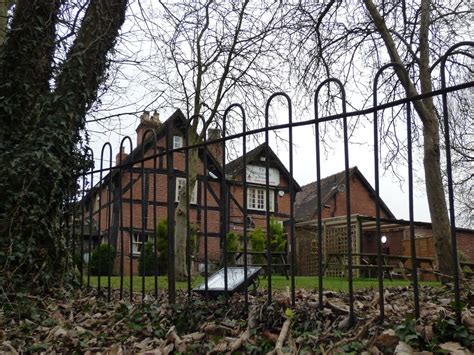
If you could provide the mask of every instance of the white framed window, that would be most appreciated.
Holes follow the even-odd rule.
[[[176,180],[176,185],[175,202],[179,202],[180,198],[180,197],[179,193],[182,188],[185,188],[186,184],[186,178],[177,177]],[[196,180],[196,183],[192,192],[191,195],[190,203],[192,204],[196,204],[197,202],[197,191],[198,183]]]
[[[173,136],[173,149],[175,149],[183,147],[183,137],[181,136],[175,136],[177,135]]]
[[[248,208],[251,209],[265,211],[266,209],[266,188],[261,188],[249,187],[247,190],[247,200]],[[269,209],[270,213],[274,211],[274,190],[269,190],[270,204]]]
[[[148,240],[148,235],[146,234],[143,235],[142,233],[138,232],[134,232],[132,235],[132,254],[134,255],[138,255],[141,253],[142,245],[145,241],[145,244]]]

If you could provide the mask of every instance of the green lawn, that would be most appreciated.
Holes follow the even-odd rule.
[[[346,278],[326,277],[323,280],[323,286],[324,290],[340,291],[348,291],[348,282]],[[318,277],[306,276],[298,276],[295,278],[296,288],[302,288],[308,290],[315,290],[318,286]],[[373,279],[361,278],[353,280],[354,289],[369,288],[378,288],[378,279]],[[290,280],[286,280],[285,276],[272,276],[272,290],[284,291],[286,287],[290,287]],[[387,279],[384,282],[384,287],[408,286],[409,282],[402,280],[395,280],[391,281]],[[154,291],[154,276],[147,276],[145,279],[145,291]],[[133,289],[136,291],[142,291],[142,277],[138,276],[133,276]],[[158,289],[166,289],[168,284],[167,277],[158,276]],[[111,276],[111,289],[120,289],[120,277],[116,276]],[[123,276],[123,286],[126,291],[130,288],[130,276]],[[260,288],[267,288],[268,283],[268,279],[260,276]],[[204,281],[204,277],[195,277],[192,283],[192,288]],[[93,288],[98,286],[98,277],[91,276],[90,280],[90,284]],[[101,287],[107,287],[109,279],[105,276],[101,276],[100,281]],[[181,290],[187,290],[187,282],[177,282],[176,287]],[[421,285],[439,286],[440,282],[420,282]],[[86,278],[84,278],[84,286],[87,283]]]

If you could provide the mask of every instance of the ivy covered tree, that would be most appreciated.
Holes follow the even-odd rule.
[[[64,0],[18,0],[7,10],[8,17],[1,30],[4,35],[0,44],[0,142],[0,285],[3,289],[16,290],[27,285],[29,289],[41,290],[70,281],[66,267],[68,256],[65,222],[69,218],[62,213],[69,196],[74,190],[74,176],[84,165],[84,126],[86,113],[96,101],[98,91],[104,82],[109,61],[108,56],[113,48],[124,20],[127,6],[127,0],[68,1]]]

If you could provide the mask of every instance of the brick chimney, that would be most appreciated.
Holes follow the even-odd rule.
[[[125,147],[121,147],[121,151],[116,154],[116,159],[115,157],[116,165],[118,165],[129,155],[125,153]]]
[[[154,112],[152,116],[151,117],[149,111],[144,111],[142,115],[140,117],[140,123],[136,129],[137,135],[137,146],[139,146],[142,142],[143,136],[145,132],[149,129],[156,129],[160,127],[162,123],[161,122],[159,118],[159,113],[155,111]]]
[[[219,142],[217,143],[208,145],[208,150],[218,162],[222,165],[222,155],[224,146],[224,142]],[[208,131],[208,135],[207,140],[210,141],[222,138],[222,131],[218,128],[209,128]]]

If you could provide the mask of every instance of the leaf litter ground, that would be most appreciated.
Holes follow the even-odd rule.
[[[168,305],[166,294],[162,293],[157,301],[147,295],[142,305],[140,293],[132,303],[118,299],[118,293],[113,292],[112,301],[108,302],[94,290],[87,292],[78,290],[57,292],[42,296],[22,294],[1,296],[0,324],[0,351],[13,354],[27,351],[51,353],[122,354],[146,353],[150,354],[205,353],[308,353],[365,353],[370,354],[393,353],[404,354],[416,351],[470,354],[474,349],[474,294],[469,283],[464,283],[462,294],[462,326],[454,323],[453,292],[449,287],[422,286],[420,290],[421,316],[417,323],[413,318],[413,290],[409,287],[387,288],[384,293],[385,307],[385,322],[379,324],[378,293],[375,289],[358,290],[355,294],[354,307],[357,319],[355,326],[349,327],[348,308],[348,294],[341,292],[324,291],[324,308],[319,310],[317,292],[297,290],[295,307],[291,307],[288,292],[274,294],[272,303],[268,305],[266,292],[249,295],[249,309],[245,308],[244,296],[237,294],[228,299],[207,300],[197,295],[188,301],[184,292],[179,294],[180,304]]]

